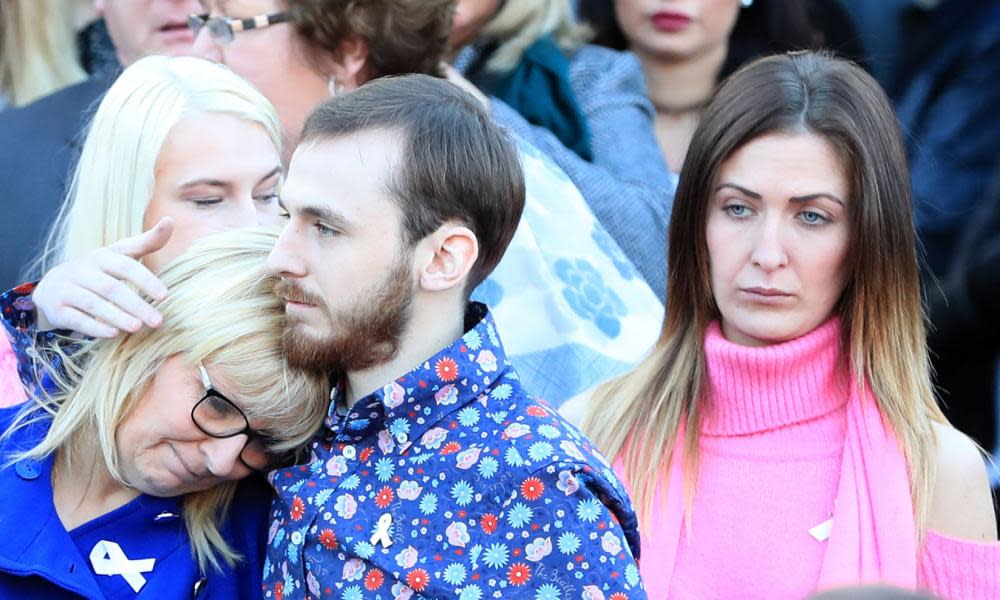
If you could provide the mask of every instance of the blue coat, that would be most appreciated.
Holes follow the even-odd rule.
[[[264,481],[253,479],[242,482],[223,528],[225,538],[246,560],[235,568],[218,573],[212,570],[203,577],[199,572],[182,519],[180,499],[140,496],[126,505],[73,530],[84,546],[90,548],[97,539],[116,542],[129,560],[156,558],[151,572],[142,573],[147,581],[136,594],[121,575],[96,575],[92,569],[88,552],[82,553],[59,519],[53,503],[51,481],[52,456],[42,461],[21,461],[0,471],[0,598],[64,599],[99,598],[177,599],[194,597],[196,583],[200,588],[198,599],[258,598],[261,593],[262,553],[265,540],[270,489]],[[20,430],[0,444],[1,464],[6,463],[10,452],[31,447],[44,436],[45,426]],[[5,431],[17,412],[16,408],[0,410],[0,430]]]

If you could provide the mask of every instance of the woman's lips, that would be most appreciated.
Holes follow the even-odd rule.
[[[779,289],[767,288],[754,287],[750,288],[743,288],[740,290],[746,299],[756,303],[767,304],[775,304],[777,305],[786,304],[794,301],[795,297],[794,295]]]
[[[161,27],[158,31],[159,35],[166,41],[170,43],[180,43],[193,44],[194,37],[186,22],[184,23],[171,23]]]
[[[693,20],[689,17],[681,13],[663,11],[655,14],[651,17],[651,21],[655,28],[664,32],[678,32],[688,27]]]

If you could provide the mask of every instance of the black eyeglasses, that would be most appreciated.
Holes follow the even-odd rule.
[[[259,29],[291,20],[288,12],[279,12],[271,14],[239,19],[219,16],[211,17],[207,14],[192,14],[188,16],[188,27],[196,38],[202,28],[207,27],[213,41],[216,45],[226,45],[233,41],[236,33],[253,29]]]
[[[205,434],[218,439],[231,438],[241,434],[247,436],[247,441],[239,456],[242,463],[252,470],[264,472],[294,464],[297,455],[294,451],[276,453],[269,449],[276,442],[272,438],[251,428],[244,412],[234,403],[214,388],[203,365],[198,364],[205,394],[192,409],[191,416],[193,422]]]

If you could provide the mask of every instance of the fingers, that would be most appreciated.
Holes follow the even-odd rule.
[[[70,306],[81,311],[90,317],[98,319],[111,326],[125,331],[134,332],[140,329],[144,324],[153,327],[158,326],[162,320],[160,314],[122,282],[104,273],[99,273],[83,282],[81,287],[75,292]]]
[[[63,307],[60,311],[60,320],[63,328],[77,332],[93,338],[112,338],[117,336],[121,331],[104,323],[72,307]]]
[[[150,229],[138,235],[123,239],[109,246],[112,251],[138,260],[145,256],[163,248],[169,240],[173,232],[173,218],[165,217]]]
[[[98,268],[101,272],[136,288],[139,292],[149,297],[159,300],[167,295],[166,285],[146,267],[137,260],[124,255],[109,251],[96,253],[95,258]],[[158,324],[159,314],[136,294],[124,286],[109,287],[106,294],[96,284],[96,280],[86,287],[117,303],[122,307],[148,324],[155,326],[149,319],[156,319]],[[111,295],[116,293],[127,303],[121,304]],[[109,285],[106,280],[101,280],[104,285]],[[130,293],[123,294],[123,290]]]
[[[155,298],[165,297],[167,290],[163,283],[137,260],[105,248],[94,251],[85,258],[58,266],[48,273],[37,286],[33,295],[38,312],[40,325],[44,320],[56,328],[65,328],[96,337],[114,337],[121,331],[137,331],[144,325],[157,328],[162,322],[162,315],[143,298],[142,294]]]

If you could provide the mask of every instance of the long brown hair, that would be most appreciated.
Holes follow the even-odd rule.
[[[778,132],[808,132],[822,137],[835,148],[848,174],[852,199],[847,284],[836,309],[841,319],[845,360],[858,384],[868,383],[885,419],[897,437],[908,462],[917,526],[923,531],[934,477],[934,421],[947,422],[934,399],[930,377],[919,284],[916,240],[905,156],[896,120],[886,96],[874,79],[853,63],[820,53],[798,52],[759,59],[733,74],[717,91],[695,133],[684,164],[670,222],[667,305],[661,336],[650,355],[634,371],[597,389],[583,426],[606,454],[621,458],[641,517],[650,515],[656,482],[667,470],[682,419],[686,425],[684,448],[688,501],[692,498],[697,461],[699,404],[706,389],[706,362],[703,343],[707,324],[719,317],[710,284],[706,231],[707,207],[721,164],[741,146],[762,135]]]

